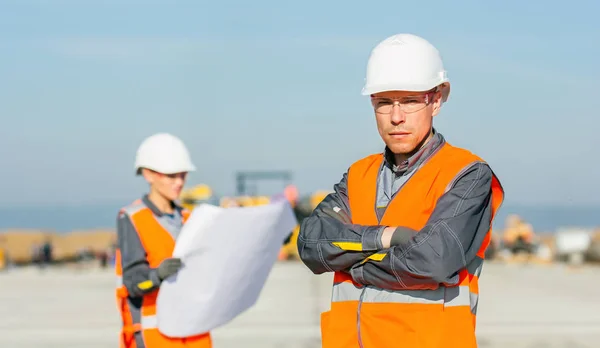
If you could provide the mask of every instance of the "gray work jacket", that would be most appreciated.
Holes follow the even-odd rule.
[[[390,256],[380,261],[362,261],[369,256],[382,250],[381,237],[385,225],[368,226],[352,224],[347,189],[347,171],[339,182],[334,186],[334,192],[328,195],[301,224],[298,240],[298,250],[301,259],[314,274],[338,271],[348,272],[357,283],[388,289],[419,287],[423,285],[436,284],[456,285],[458,281],[457,273],[474,259],[489,230],[492,213],[491,192],[493,173],[487,164],[478,161],[464,170],[445,194],[441,196],[425,227],[418,232],[404,227],[396,231],[401,243],[386,250]],[[434,132],[433,138],[407,161],[397,165],[388,149],[385,150],[385,159],[380,169],[377,188],[377,215],[380,221],[390,200],[420,165],[429,159],[446,142],[440,133]],[[363,244],[360,252],[343,250],[334,245],[334,241],[357,242]],[[334,208],[340,213],[334,214]]]

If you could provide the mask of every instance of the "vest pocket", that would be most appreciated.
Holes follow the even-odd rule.
[[[441,339],[443,328],[443,314],[442,305],[399,304],[393,303],[363,303],[360,314],[361,330],[361,339],[365,348],[374,347],[395,347],[399,346],[414,347],[445,347]]]
[[[444,322],[442,327],[444,331],[442,334],[449,348],[477,348],[477,343],[473,321],[473,317],[469,307],[461,306],[456,307],[447,307],[444,312]]]
[[[321,328],[322,348],[358,348],[357,317],[357,307],[356,303],[350,302],[338,302],[332,304],[332,310],[325,312],[321,314]]]

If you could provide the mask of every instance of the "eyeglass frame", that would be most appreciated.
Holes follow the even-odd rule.
[[[434,100],[434,95],[440,91],[438,87],[434,87],[434,88],[419,95],[409,96],[411,95],[397,98],[377,97],[371,94],[371,103],[374,109],[375,113],[383,115],[389,115],[393,113],[394,107],[397,105],[404,114],[411,114],[422,110],[431,104]],[[411,111],[405,111],[402,104],[401,104],[399,99],[404,99],[413,97],[420,97],[425,96],[425,101],[424,105],[420,109]],[[393,102],[390,112],[383,112],[377,111],[376,104],[375,106],[374,101],[379,99],[380,100],[389,100]]]

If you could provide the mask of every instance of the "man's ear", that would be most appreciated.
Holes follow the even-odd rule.
[[[148,183],[152,184],[154,180],[154,173],[151,171],[145,168],[141,168],[141,173],[144,178]]]
[[[432,117],[435,117],[439,112],[441,108],[442,104],[442,93],[440,92],[438,92],[434,94],[434,100],[432,104],[433,109],[432,113]]]

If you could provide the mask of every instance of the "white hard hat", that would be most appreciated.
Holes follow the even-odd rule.
[[[157,133],[145,139],[140,146],[137,151],[135,163],[135,168],[138,175],[143,167],[164,174],[173,174],[181,172],[186,172],[195,171],[196,168],[191,161],[189,153],[183,142],[177,137],[167,133]]]
[[[365,85],[362,91],[362,95],[370,95],[381,92],[397,90],[402,91],[427,91],[442,84],[442,101],[446,102],[450,91],[450,83],[439,52],[433,45],[421,37],[410,34],[398,34],[387,38],[378,44],[372,51],[368,61]]]

